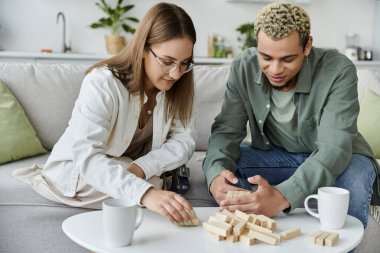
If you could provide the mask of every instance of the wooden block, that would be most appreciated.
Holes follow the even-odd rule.
[[[230,199],[234,197],[234,191],[227,191],[227,197],[225,198]]]
[[[273,233],[273,231],[267,228],[259,226],[253,223],[247,222],[246,227],[247,225],[248,229],[253,230],[264,233],[268,234]]]
[[[276,221],[264,215],[257,215],[257,218],[261,220],[262,221],[266,221],[266,223],[264,227],[266,227],[272,230],[276,229],[277,223]],[[263,226],[262,224],[261,226]]]
[[[232,235],[228,235],[226,238],[226,241],[232,242],[233,243],[239,241],[239,236]]]
[[[210,224],[210,220],[211,222],[215,222],[220,223],[226,226],[231,229],[232,229],[232,224],[226,223],[228,222],[221,221],[215,217],[214,216],[210,216],[208,220]]]
[[[245,196],[245,193],[247,192],[243,191],[239,191],[239,197],[241,197]]]
[[[292,229],[285,231],[281,232],[281,236],[282,236],[284,240],[288,240],[298,236],[301,234],[301,230],[298,228],[294,228],[296,229]]]
[[[226,215],[219,212],[215,214],[215,218],[216,218],[221,221],[226,222],[228,222],[232,219]]]
[[[198,226],[200,222],[198,217],[193,218],[191,219],[193,226]]]
[[[252,222],[255,223],[253,222],[257,219],[257,215],[252,213],[251,213],[249,214],[248,214],[252,219],[251,223]]]
[[[241,235],[240,237],[240,241],[245,244],[248,245],[253,245],[255,242],[255,238],[249,235]]]
[[[240,221],[244,221],[242,219],[238,217],[233,213],[231,212],[226,209],[224,209],[221,213],[229,217],[234,220]]]
[[[218,220],[211,220],[213,221],[208,221],[209,224],[213,226],[218,227],[222,229],[227,230],[227,235],[231,233],[232,228],[231,224],[225,223],[226,222],[221,222]]]
[[[240,222],[236,225],[233,228],[233,235],[238,236],[242,234],[244,229],[245,229],[246,223],[246,221],[242,221]]]
[[[282,241],[282,237],[281,234],[277,233],[269,233],[271,234],[266,234],[275,238],[276,238],[277,243],[281,242]]]
[[[203,222],[203,228],[204,228],[209,232],[225,237],[229,234],[229,229],[227,229],[217,226],[219,225],[210,224],[210,222]]]
[[[198,226],[200,222],[199,219],[196,214],[194,210],[193,209],[190,211],[187,210],[187,211],[190,215],[191,217],[191,221],[190,219],[187,223],[182,221],[183,222],[175,222],[173,223],[179,226]]]
[[[225,238],[225,237],[215,234],[209,231],[206,231],[209,236],[214,239],[218,241],[224,240]]]
[[[235,215],[245,221],[253,220],[252,219],[252,217],[251,217],[247,214],[239,210],[236,210],[235,213]]]
[[[316,239],[316,244],[322,246],[324,246],[324,242],[325,238],[329,236],[330,233],[326,232],[323,232],[323,233],[319,235]]]
[[[339,234],[334,232],[330,233],[328,237],[325,238],[324,242],[326,246],[330,246],[331,247],[335,245],[339,240]]]
[[[324,231],[319,231],[315,232],[315,233],[311,235],[311,240],[313,244],[316,244],[316,240],[318,236],[319,237],[323,232],[324,234]]]
[[[249,235],[260,241],[262,241],[269,244],[275,245],[277,241],[277,239],[268,235],[254,230],[250,230],[248,234]]]

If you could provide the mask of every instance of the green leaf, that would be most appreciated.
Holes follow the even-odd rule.
[[[132,17],[127,17],[126,19],[136,23],[137,23],[140,21],[136,18]]]
[[[140,20],[134,17],[125,16],[126,13],[132,9],[136,5],[128,5],[122,6],[123,0],[118,0],[117,5],[113,8],[107,4],[106,0],[100,0],[94,4],[99,7],[107,16],[99,19],[98,22],[92,23],[90,27],[95,29],[101,27],[107,27],[111,30],[113,34],[117,34],[121,27],[122,27],[125,32],[130,33],[134,33],[135,29],[128,24],[128,22],[138,23]]]

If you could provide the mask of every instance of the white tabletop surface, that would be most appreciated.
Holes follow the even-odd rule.
[[[144,220],[139,229],[135,231],[134,237],[131,245],[124,247],[111,247],[106,244],[103,232],[101,211],[94,211],[75,215],[66,219],[62,225],[63,230],[67,236],[80,245],[90,250],[100,253],[134,253],[138,252],[167,253],[173,252],[188,253],[201,253],[205,252],[210,253],[230,253],[237,252],[242,253],[246,252],[265,253],[279,252],[284,253],[302,253],[318,253],[347,252],[357,246],[362,239],[364,233],[364,229],[360,221],[349,215],[343,228],[339,230],[330,230],[321,228],[319,221],[315,218],[307,214],[304,209],[298,209],[290,215],[281,214],[273,218],[277,221],[277,228],[275,232],[279,232],[294,228],[300,228],[302,235],[274,246],[262,242],[250,246],[245,245],[240,242],[233,243],[225,241],[217,241],[207,235],[201,225],[196,227],[180,227],[170,223],[165,218],[154,212],[144,209]],[[313,245],[310,239],[310,235],[319,230],[332,231],[338,232],[340,237],[339,243],[333,247],[321,246]],[[199,207],[194,209],[201,222],[208,220],[208,218],[216,213],[218,209],[215,207]]]

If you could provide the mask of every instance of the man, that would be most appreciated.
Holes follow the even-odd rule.
[[[257,17],[255,27],[257,39],[257,48],[251,48],[241,53],[232,64],[221,113],[217,116],[213,125],[207,153],[203,166],[210,192],[221,207],[232,211],[238,209],[244,211],[273,216],[282,211],[289,212],[297,207],[302,207],[304,199],[309,195],[317,192],[318,187],[333,185],[348,189],[350,193],[349,214],[358,218],[366,227],[368,215],[368,206],[373,192],[377,202],[378,196],[377,186],[374,193],[372,186],[377,175],[378,166],[372,157],[371,148],[357,130],[357,118],[359,111],[359,105],[357,97],[357,76],[354,64],[343,55],[333,51],[319,49],[312,46],[313,39],[310,35],[310,20],[308,15],[301,7],[288,3],[276,3],[266,6]],[[257,185],[257,190],[251,194],[237,199],[226,199],[226,191],[240,188],[251,190],[252,185]],[[252,139],[250,144],[241,144],[246,135],[246,125],[248,121]]]

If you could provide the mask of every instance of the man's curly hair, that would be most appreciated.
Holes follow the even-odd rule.
[[[279,2],[265,6],[258,14],[255,23],[255,28],[256,40],[258,35],[259,31],[263,31],[266,35],[275,40],[279,40],[287,36],[294,31],[298,31],[299,32],[302,45],[305,46],[308,39],[310,35],[310,20],[309,16],[304,9],[296,5],[289,3],[283,3]]]

